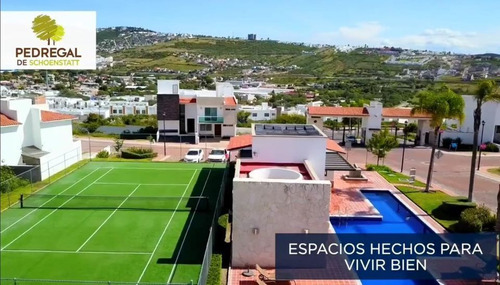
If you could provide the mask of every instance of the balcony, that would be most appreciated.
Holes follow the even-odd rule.
[[[200,116],[199,119],[199,123],[207,124],[216,123],[223,123],[224,119],[224,117],[214,116]]]

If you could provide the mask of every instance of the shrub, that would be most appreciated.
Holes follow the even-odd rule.
[[[452,138],[448,137],[444,138],[442,140],[442,146],[445,148],[449,148],[453,140]]]
[[[29,184],[28,180],[17,177],[13,170],[9,167],[7,166],[1,166],[0,169],[0,190],[3,194],[4,193],[10,192],[18,188]]]
[[[157,156],[157,153],[153,152],[153,150],[148,148],[132,147],[129,148],[121,151],[121,156],[122,158],[133,159],[139,159],[152,158]]]
[[[98,152],[96,156],[98,158],[109,158],[109,152],[106,150],[102,150]]]
[[[229,215],[227,214],[223,214],[225,215],[221,215],[218,220],[218,224],[225,229],[227,228],[228,220]]]
[[[488,208],[483,206],[476,208],[470,208],[465,210],[461,213],[459,221],[456,229],[460,232],[479,232],[483,231],[492,230],[496,221],[497,220],[493,221],[494,215],[491,214]]]
[[[211,258],[211,262],[210,265],[208,272],[207,280],[206,284],[209,285],[220,285],[221,279],[222,259],[222,255],[218,254],[213,254]]]
[[[468,203],[467,198],[463,198],[456,201],[447,201],[443,202],[443,206],[449,214],[451,214],[458,217],[465,210],[471,208],[476,208],[477,204],[473,202],[469,202]]]
[[[392,173],[393,171],[390,167],[382,165],[380,166],[379,164],[379,166],[371,164],[368,164],[366,169],[369,171],[386,171],[384,172]]]
[[[497,145],[492,143],[488,143],[487,145],[486,143],[486,147],[484,151],[489,152],[498,152],[500,151],[498,146]]]

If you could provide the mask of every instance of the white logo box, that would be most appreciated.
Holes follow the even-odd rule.
[[[0,51],[0,70],[83,70],[96,69],[96,11],[0,11],[0,40],[1,44]],[[34,19],[40,15],[47,15],[58,25],[64,27],[64,36],[58,41],[51,40],[50,46],[47,40],[40,39],[32,29]],[[65,58],[65,54],[70,55]]]

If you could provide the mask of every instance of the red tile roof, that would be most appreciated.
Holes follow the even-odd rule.
[[[328,150],[337,152],[342,153],[346,153],[346,151],[336,142],[330,139],[328,139],[326,149]]]
[[[237,105],[236,101],[234,97],[225,97],[224,101],[224,105],[229,106],[235,106]]]
[[[60,121],[65,120],[72,120],[77,118],[75,117],[70,115],[54,112],[42,110],[41,112],[41,116],[42,122]]]
[[[231,138],[227,147],[227,150],[235,150],[251,146],[252,144],[252,135],[250,134],[245,134],[247,135],[242,135],[233,137]]]
[[[10,118],[4,114],[0,113],[0,127],[9,126],[14,126],[22,124]]]
[[[367,110],[363,107],[308,107],[308,111],[309,115],[327,116],[346,117],[363,116],[367,116],[369,115]]]
[[[248,134],[244,135],[242,135],[233,137],[231,138],[227,147],[227,150],[232,151],[230,150],[235,150],[244,148],[252,146],[252,135]],[[342,153],[346,153],[346,151],[339,145],[335,141],[328,139],[327,142],[326,149],[328,150],[337,152]]]
[[[187,104],[196,103],[196,98],[180,98],[179,103],[180,104]]]
[[[383,108],[382,115],[383,117],[404,118],[431,118],[431,115],[423,113],[416,113],[412,115],[411,113],[411,109],[407,108]]]

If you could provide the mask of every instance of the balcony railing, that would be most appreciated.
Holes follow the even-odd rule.
[[[199,123],[223,123],[224,119],[224,117],[214,116],[200,116],[199,119]]]

